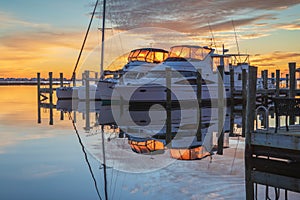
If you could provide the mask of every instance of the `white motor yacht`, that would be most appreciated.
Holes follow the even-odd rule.
[[[115,71],[111,71],[107,70],[103,72],[104,79],[100,79],[97,84],[90,85],[90,99],[95,100],[111,100],[112,92],[115,84],[119,82],[120,77],[124,77],[121,80],[126,84],[132,82],[141,78],[149,71],[167,58],[168,54],[168,51],[162,49],[154,48],[142,48],[136,49],[131,51],[128,57],[128,62],[121,70]],[[85,87],[80,87],[78,93],[78,97],[82,100],[86,99],[85,91]]]

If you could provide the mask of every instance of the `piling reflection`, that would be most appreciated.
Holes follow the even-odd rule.
[[[104,153],[105,150],[107,159],[103,169],[107,167],[113,167],[114,169],[132,172],[143,172],[167,166],[175,160],[198,160],[211,155],[215,152],[217,147],[218,116],[218,108],[204,107],[200,108],[202,113],[200,122],[201,138],[197,138],[197,114],[194,108],[187,105],[184,107],[172,106],[171,115],[171,142],[167,142],[166,111],[163,105],[126,106],[115,103],[98,101],[85,101],[59,100],[53,108],[62,113],[69,113],[73,120],[85,133],[84,144],[88,146],[88,150],[94,155],[103,163]],[[271,159],[267,159],[269,163],[265,163],[260,156],[272,157],[272,148],[267,152],[263,152],[256,148],[257,158],[252,158],[246,161],[246,171],[255,168],[250,175],[245,177],[252,184],[247,184],[248,191],[252,190],[253,197],[259,196],[263,196],[274,199],[287,199],[290,195],[290,191],[299,192],[300,184],[298,175],[299,163],[295,162],[289,170],[285,171],[273,167],[282,164],[284,165],[292,159],[288,159],[280,163]],[[228,147],[228,138],[229,134],[232,136],[240,135],[242,120],[238,107],[232,108],[232,106],[226,108],[226,111],[223,130],[225,134],[224,147]],[[272,126],[275,108],[271,107],[266,110],[262,108],[258,108],[256,122],[259,126],[255,129],[266,129],[270,126]],[[119,115],[118,124],[116,121],[112,109],[118,110]],[[298,157],[294,156],[292,161],[298,161]],[[126,115],[126,111],[130,111],[130,116]],[[103,138],[99,137],[103,132]]]

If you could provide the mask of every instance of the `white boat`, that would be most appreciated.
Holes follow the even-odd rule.
[[[90,99],[99,100],[111,100],[112,92],[115,84],[119,82],[121,75],[122,77],[123,84],[127,84],[136,80],[138,80],[144,76],[149,71],[158,64],[162,62],[166,59],[168,55],[168,51],[162,49],[156,48],[142,48],[136,49],[131,51],[128,57],[128,62],[121,70],[115,71],[104,71],[103,75],[105,78],[98,81],[97,86],[96,84],[90,85]],[[85,92],[85,88],[83,87],[79,89],[78,95],[79,99],[86,99]]]
[[[202,100],[218,99],[218,75],[214,68],[219,65],[226,57],[223,55],[214,54],[214,49],[205,47],[186,45],[176,46],[171,48],[168,59],[161,64],[154,68],[144,76],[144,77],[129,84],[118,84],[116,85],[114,94],[112,98],[115,100],[122,99],[127,101],[142,102],[166,102],[166,68],[170,68],[171,72],[171,81],[172,101],[179,100],[196,100],[197,82],[197,74],[199,69],[201,69],[201,74],[204,81],[202,81]],[[224,92],[224,97],[226,98],[230,95],[229,86],[229,76],[224,75],[224,85],[226,88]],[[229,70],[228,64],[225,69]]]

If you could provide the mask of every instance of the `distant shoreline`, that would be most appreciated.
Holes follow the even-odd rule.
[[[0,86],[21,85],[37,85],[37,81],[0,81]],[[41,81],[41,85],[48,85],[49,83],[49,81]],[[60,81],[53,81],[53,83],[51,84],[56,85],[60,85]],[[64,84],[65,85],[70,84],[70,81],[64,81],[63,85]]]

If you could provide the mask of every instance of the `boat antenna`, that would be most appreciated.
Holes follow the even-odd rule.
[[[103,67],[104,63],[104,48],[105,32],[105,25],[106,9],[106,0],[103,0],[103,12],[102,27],[102,33],[101,48],[101,57],[100,72],[100,79],[102,79],[104,66]]]
[[[71,81],[75,79],[75,73],[79,63],[84,47],[88,36],[91,25],[95,14],[98,3],[99,0],[97,0],[94,7],[90,21],[85,35],[84,40],[82,44],[81,49],[78,56],[74,69],[72,75]]]
[[[214,35],[210,24],[208,20],[208,26],[211,33],[213,44],[215,46],[216,52],[217,54],[218,52],[216,44]]]
[[[238,41],[235,27],[234,22],[232,19],[232,24],[235,36],[236,45],[237,47],[238,55],[240,55],[240,53]]]

